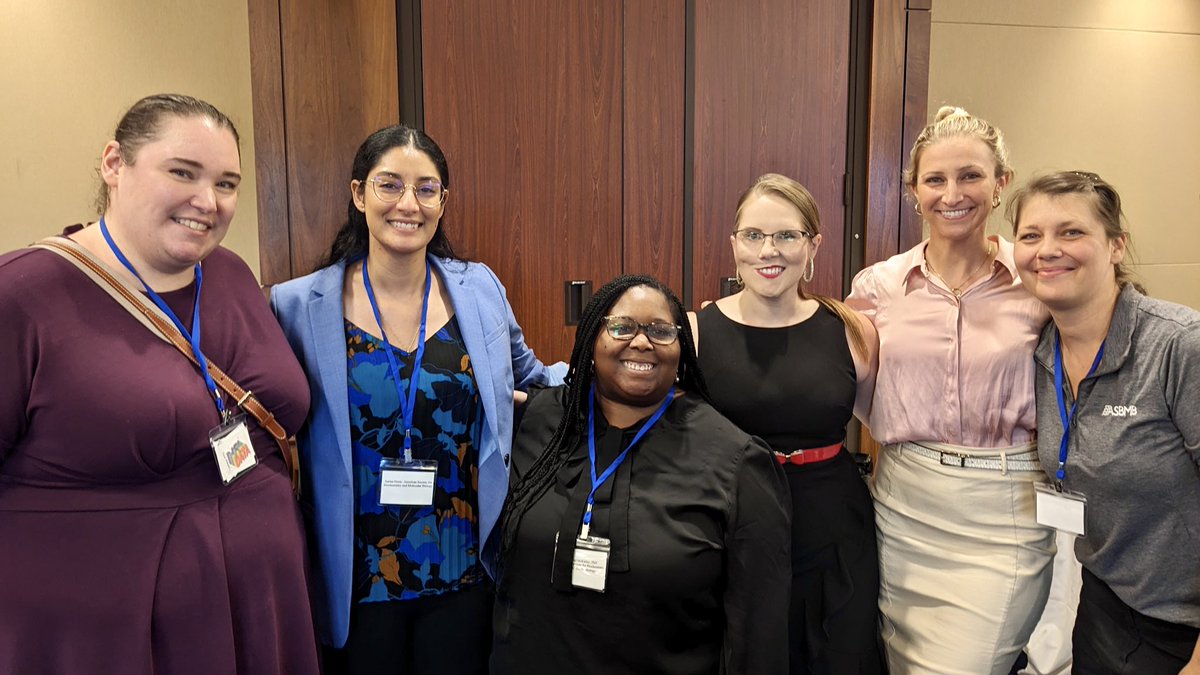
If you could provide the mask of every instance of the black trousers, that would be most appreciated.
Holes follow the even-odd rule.
[[[1101,580],[1084,568],[1078,613],[1073,633],[1073,673],[1080,675],[1176,675],[1190,659],[1200,633],[1199,629],[1146,616],[1129,607]]]
[[[351,608],[350,631],[346,646],[341,649],[326,649],[323,655],[325,675],[486,675],[492,642],[492,616],[494,592],[490,582],[470,588],[440,595],[404,601],[356,604]]]

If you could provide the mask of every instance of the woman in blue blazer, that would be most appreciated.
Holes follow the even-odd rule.
[[[563,372],[546,368],[527,347],[498,278],[484,265],[455,257],[441,222],[450,179],[445,158],[437,144],[420,130],[395,125],[373,133],[359,148],[353,164],[348,216],[320,270],[272,288],[271,304],[307,374],[313,398],[311,415],[298,438],[307,517],[314,564],[316,619],[326,653],[327,673],[484,673],[490,648],[492,588],[482,553],[491,537],[507,491],[515,390],[561,382]]]

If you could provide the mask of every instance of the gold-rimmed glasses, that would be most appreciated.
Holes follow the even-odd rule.
[[[448,190],[439,181],[431,179],[420,180],[411,185],[407,185],[398,177],[392,174],[383,173],[369,179],[374,193],[382,202],[393,203],[399,201],[407,190],[411,187],[415,198],[420,205],[431,208],[439,207],[445,200]]]

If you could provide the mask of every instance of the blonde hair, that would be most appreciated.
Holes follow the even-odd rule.
[[[735,215],[735,227],[740,222],[745,206],[752,198],[763,195],[773,195],[782,199],[797,209],[806,230],[814,235],[820,234],[820,215],[815,199],[807,189],[797,181],[781,174],[769,173],[759,177],[746,189],[738,200]],[[835,299],[814,294],[810,296],[806,294],[801,281],[797,287],[800,298],[813,298],[826,307],[842,321],[849,331],[851,346],[860,356],[865,356],[870,352],[856,312],[843,303]]]
[[[1012,177],[1013,171],[1009,165],[1008,152],[1002,132],[985,120],[974,116],[961,107],[951,106],[943,106],[938,111],[933,121],[925,127],[918,136],[910,152],[909,164],[902,174],[903,183],[911,189],[915,188],[921,155],[932,144],[945,139],[963,137],[976,138],[983,142],[990,150],[996,163],[994,177],[998,179],[1005,175]]]

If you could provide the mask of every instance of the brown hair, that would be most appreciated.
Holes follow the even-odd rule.
[[[116,128],[113,138],[119,143],[121,160],[128,165],[133,165],[138,152],[143,145],[156,140],[166,117],[201,117],[212,121],[220,127],[230,131],[240,151],[240,137],[231,119],[210,103],[190,96],[178,94],[157,94],[145,97],[138,101],[123,115]],[[109,187],[102,180],[95,201],[98,215],[104,215],[109,205]]]
[[[1062,171],[1038,176],[1016,190],[1007,208],[1006,217],[1012,224],[1015,237],[1023,208],[1032,197],[1039,195],[1051,196],[1078,195],[1085,197],[1091,206],[1093,213],[1103,228],[1106,237],[1109,242],[1122,238],[1129,242],[1129,233],[1125,226],[1126,220],[1122,209],[1120,196],[1112,185],[1095,173],[1084,171]],[[1141,293],[1146,294],[1144,287],[1136,281],[1126,262],[1129,258],[1128,253],[1126,258],[1114,265],[1116,281],[1119,287],[1130,284]]]
[[[931,145],[942,140],[959,137],[972,137],[980,140],[990,149],[996,164],[994,177],[998,179],[1005,175],[1012,176],[1013,172],[1009,164],[1008,153],[1002,132],[985,120],[974,116],[962,108],[953,106],[943,106],[938,111],[933,121],[925,127],[918,136],[910,152],[909,164],[902,174],[903,183],[911,189],[915,188],[921,155]]]
[[[751,198],[762,195],[771,195],[778,196],[798,210],[807,231],[815,235],[820,233],[820,219],[819,210],[812,194],[801,184],[793,179],[780,174],[768,173],[759,177],[746,189],[738,200],[735,215],[735,225],[740,222],[745,205]],[[798,285],[798,292],[801,298],[812,297],[833,312],[845,325],[849,331],[852,348],[862,356],[868,355],[869,349],[857,313],[842,302],[825,296],[806,294],[801,281]]]

